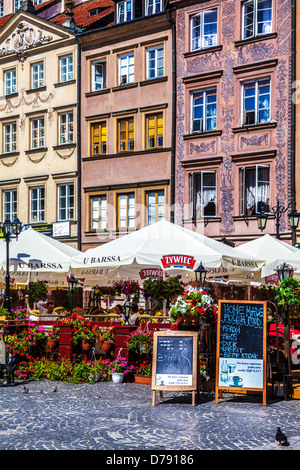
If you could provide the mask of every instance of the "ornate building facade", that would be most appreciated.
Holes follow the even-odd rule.
[[[265,233],[275,234],[275,219],[272,211],[278,200],[285,208],[294,196],[294,186],[295,176],[293,160],[291,117],[292,89],[292,1],[262,0],[211,0],[203,2],[171,0],[170,5],[176,8],[177,106],[176,143],[176,211],[175,222],[218,239],[225,237],[238,244],[259,236],[257,214],[262,211],[269,214]],[[286,214],[280,218],[280,236],[290,241],[291,231]]]
[[[17,216],[24,225],[30,225],[77,248],[77,193],[78,187],[77,152],[77,45],[74,32],[21,9],[10,18],[0,31],[0,72],[2,79],[0,106],[1,145],[0,158],[0,194],[1,220]]]
[[[171,199],[170,182],[172,150],[172,93],[173,87],[172,64],[172,23],[169,13],[164,11],[164,2],[142,1],[115,2],[113,22],[106,27],[77,35],[82,51],[81,98],[82,214],[82,251],[150,224],[164,217],[169,218],[169,208]]]

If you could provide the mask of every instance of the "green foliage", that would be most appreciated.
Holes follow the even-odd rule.
[[[166,299],[169,301],[175,297],[181,294],[184,290],[183,285],[178,276],[170,277],[165,281],[158,279],[153,279],[151,278],[144,281],[143,288],[143,294],[146,299],[157,300]]]
[[[26,290],[26,293],[29,297],[29,304],[33,306],[33,303],[38,301],[41,300],[46,300],[47,298],[47,290],[46,283],[43,281],[38,281],[36,282],[30,282]]]
[[[299,314],[300,310],[300,283],[298,279],[292,278],[288,278],[278,283],[280,284],[274,288],[275,292],[275,298],[274,298],[278,305],[284,307],[289,306],[291,312]]]

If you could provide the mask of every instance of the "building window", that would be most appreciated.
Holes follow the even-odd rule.
[[[91,155],[93,156],[106,154],[107,134],[106,122],[102,122],[98,123],[93,123],[91,126]]]
[[[33,223],[44,222],[45,218],[45,191],[44,187],[37,187],[35,188],[31,188],[30,191],[30,222]]]
[[[194,51],[212,47],[217,45],[217,10],[215,9],[209,11],[205,11],[192,16],[191,19],[191,50]]]
[[[243,39],[246,39],[273,32],[272,31],[272,0],[248,0],[243,3],[243,12],[242,14],[243,18],[242,35]]]
[[[243,102],[242,106],[243,125],[249,125],[254,124],[265,123],[270,121],[270,79],[262,79],[260,80],[256,80],[243,83]]]
[[[102,195],[100,196],[96,196],[91,198],[91,230],[95,230],[99,229],[102,230],[106,230],[107,228],[107,200],[106,196]]]
[[[14,0],[14,12],[16,12],[21,8],[23,1],[24,0]]]
[[[0,1],[0,17],[3,17],[4,15],[4,1],[2,1],[4,0]]]
[[[135,194],[122,194],[118,196],[118,229],[128,228],[127,229],[135,227]]]
[[[74,134],[73,131],[73,112],[66,112],[68,113],[63,113],[59,114],[59,145],[61,145],[73,143]]]
[[[163,147],[163,113],[158,113],[156,114],[151,114],[146,117],[146,148],[152,148]]]
[[[66,82],[72,80],[73,80],[74,76],[73,75],[73,55],[71,54],[61,57],[60,58],[60,82]]]
[[[73,220],[74,218],[74,184],[73,183],[69,184],[62,184],[58,186],[58,221]]]
[[[193,219],[204,217],[215,217],[217,213],[217,199],[216,176],[216,171],[204,171],[199,173],[190,173],[190,203],[192,211],[192,215]]]
[[[255,166],[246,168],[246,167],[240,169],[240,215],[244,215],[249,216],[257,214],[263,211],[267,213],[270,209],[270,167],[267,165],[257,165]]]
[[[17,148],[16,133],[16,122],[14,122],[10,123],[4,124],[4,153],[6,153],[15,152]]]
[[[45,147],[45,132],[44,121],[44,117],[38,117],[40,118],[35,118],[31,120],[31,149],[34,149],[41,148]]]
[[[217,111],[217,103],[216,88],[212,88],[210,89],[201,91],[193,92],[192,95],[192,108],[191,133],[197,133],[202,132],[211,131],[216,129]]]
[[[91,91],[96,91],[101,90],[106,88],[106,63],[105,59],[100,61],[96,61],[92,62],[91,67]]]
[[[163,190],[155,191],[147,192],[146,196],[147,218],[147,224],[150,225],[164,218],[165,216],[165,195]]]
[[[164,49],[163,45],[147,48],[146,54],[147,56],[147,69],[146,73],[147,79],[151,79],[161,77],[164,75]]]
[[[35,6],[39,5],[43,3],[43,0],[33,0],[33,2],[34,6]]]
[[[145,5],[145,13],[146,15],[150,15],[161,12],[163,9],[163,0],[146,0]]]
[[[4,72],[5,92],[6,95],[12,94],[17,92],[16,77],[16,70],[15,68],[13,69],[7,70]]]
[[[17,216],[17,190],[5,190],[3,194],[4,207],[3,208],[3,216],[4,222],[7,218],[11,221],[13,221]]]
[[[134,82],[134,52],[130,52],[125,54],[119,55],[118,59],[119,67],[119,75],[118,80],[119,85],[123,85]]]
[[[124,1],[118,2],[116,6],[117,10],[117,15],[116,19],[117,23],[121,23],[129,21],[132,19],[132,0],[126,0]]]
[[[44,64],[43,62],[39,62],[31,65],[31,74],[32,88],[36,88],[43,87],[44,85]]]
[[[121,152],[126,151],[130,151],[134,150],[134,119],[132,118],[124,118],[126,119],[122,119],[118,120],[118,151]]]

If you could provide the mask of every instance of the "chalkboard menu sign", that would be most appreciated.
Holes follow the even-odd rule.
[[[153,339],[153,361],[152,384],[152,389],[161,391],[166,390],[180,391],[181,390],[196,391],[197,389],[198,337],[198,332],[176,331],[167,330],[154,332]]]
[[[265,392],[266,386],[266,302],[262,301],[229,301],[219,300],[217,344],[217,364],[216,387],[216,402],[218,399],[218,393],[220,389],[229,389],[260,390]]]

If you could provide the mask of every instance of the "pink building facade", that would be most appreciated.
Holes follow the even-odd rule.
[[[118,20],[117,15],[113,25],[78,36],[81,47],[81,182],[82,219],[81,250],[85,250],[150,224],[164,217],[169,219],[172,140],[172,24],[169,13],[162,11],[148,15],[142,10],[137,18],[133,17],[130,22]],[[121,13],[117,10],[118,2],[116,2],[116,15]]]
[[[218,239],[227,238],[237,245],[265,233],[276,234],[276,219],[272,211],[278,200],[286,208],[294,196],[294,172],[291,119],[292,72],[291,67],[292,42],[291,37],[292,12],[291,1],[263,0],[213,0],[200,2],[171,0],[170,5],[176,8],[177,103],[175,192],[176,196],[176,207],[175,222]],[[280,238],[291,241],[291,231],[286,212],[280,219]],[[258,229],[257,214],[262,211],[269,214],[266,228],[263,233]]]

